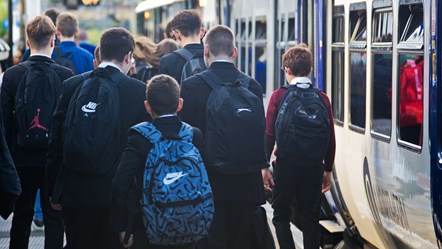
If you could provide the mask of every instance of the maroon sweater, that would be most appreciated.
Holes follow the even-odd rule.
[[[266,118],[266,127],[267,147],[267,151],[268,159],[270,159],[271,154],[273,151],[275,144],[275,124],[280,105],[287,88],[278,88],[272,95],[267,109]],[[326,94],[321,91],[321,96],[323,99],[327,109],[329,113],[330,123],[330,135],[328,148],[324,160],[324,170],[330,172],[333,170],[333,166],[335,155],[336,144],[335,142],[334,121],[333,114],[330,102]],[[275,149],[275,155],[277,158],[277,152]]]

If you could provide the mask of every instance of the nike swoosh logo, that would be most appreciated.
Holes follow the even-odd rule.
[[[91,113],[97,111],[95,109],[91,109],[87,108],[84,104],[81,109],[83,112]]]
[[[173,177],[167,177],[167,176],[163,179],[163,183],[166,185],[169,185],[173,183],[179,179],[187,175],[188,173],[184,174],[180,174]]]

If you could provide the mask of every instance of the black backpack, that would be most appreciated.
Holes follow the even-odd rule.
[[[59,46],[55,46],[54,48],[55,56],[54,61],[58,64],[62,66],[66,67],[72,70],[74,74],[77,74],[75,65],[72,60],[72,53],[70,52],[63,53],[62,49]]]
[[[207,67],[204,62],[203,54],[193,54],[188,50],[183,48],[175,51],[173,52],[179,55],[184,59],[185,59],[186,63],[184,64],[181,76],[180,83],[191,76],[195,75],[206,70],[208,68]]]
[[[328,146],[330,132],[330,123],[329,114],[323,99],[320,94],[320,90],[311,86],[308,89],[300,88],[295,85],[285,87],[287,90],[283,97],[278,113],[275,125],[275,130],[277,149],[277,157],[284,161],[294,163],[302,163],[323,162]]]
[[[47,150],[48,143],[52,122],[52,116],[56,106],[61,90],[62,83],[60,78],[51,66],[50,62],[35,62],[27,61],[19,65],[27,68],[18,86],[15,98],[15,117],[17,133],[17,146],[31,150]]]
[[[204,144],[205,158],[210,166],[221,173],[230,174],[238,174],[254,172],[268,166],[265,147],[265,114],[262,100],[250,91],[248,89],[250,81],[250,77],[240,72],[234,83],[223,83],[212,71],[206,71],[196,75],[205,81],[212,89],[207,101],[206,110],[206,116],[205,139]]]
[[[119,159],[119,148],[121,139],[120,132],[119,99],[119,91],[117,86],[126,76],[121,73],[116,73],[111,75],[103,68],[97,68],[91,73],[91,77],[85,80],[82,85],[77,88],[70,101],[68,108],[64,127],[65,131],[64,144],[63,143],[64,156],[63,160],[67,167],[77,172],[90,175],[103,175],[113,168]]]

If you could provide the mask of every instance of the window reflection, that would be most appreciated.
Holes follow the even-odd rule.
[[[399,100],[399,115],[400,137],[401,140],[418,145],[422,145],[421,132],[422,134],[423,106],[423,72],[424,68],[423,59],[423,55],[419,54],[408,54],[406,55],[400,55],[399,61],[401,66],[400,67],[399,75],[400,79]]]
[[[344,63],[344,52],[342,48],[337,51],[333,51],[332,56],[332,105],[334,116],[334,118],[342,122],[344,121]]]
[[[373,110],[372,130],[378,133],[390,136],[391,132],[391,98],[392,76],[392,54],[373,54],[373,87],[372,106]]]
[[[350,118],[351,124],[361,128],[365,128],[366,106],[366,101],[365,103],[366,95],[366,63],[367,55],[365,51],[361,52],[350,52],[350,76],[350,109],[351,107]]]

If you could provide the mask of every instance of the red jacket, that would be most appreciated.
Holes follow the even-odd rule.
[[[422,120],[423,116],[422,114],[423,102],[423,86],[422,82],[423,76],[423,60],[416,65],[414,60],[407,60],[404,64],[400,69],[400,126],[403,127],[412,126],[422,124]]]
[[[267,109],[266,118],[266,126],[267,148],[267,154],[269,160],[275,145],[275,124],[280,105],[285,92],[286,92],[287,88],[278,88],[272,95]],[[330,135],[328,148],[325,156],[324,163],[324,170],[330,172],[333,170],[333,166],[335,155],[335,151],[336,145],[335,141],[334,122],[333,114],[330,103],[329,99],[325,93],[321,92],[321,96],[323,99],[327,109],[329,113],[330,121]],[[275,155],[277,158],[277,152],[275,149]]]

